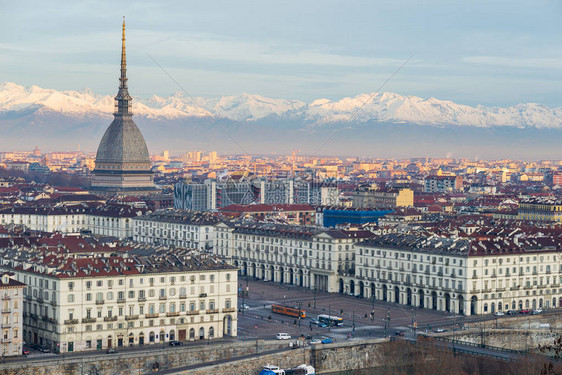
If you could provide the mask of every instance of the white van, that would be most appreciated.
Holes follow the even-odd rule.
[[[287,340],[291,339],[291,336],[289,334],[285,333],[277,333],[277,339],[280,340]]]

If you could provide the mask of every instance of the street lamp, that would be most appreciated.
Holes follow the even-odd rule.
[[[317,287],[315,284],[314,289],[314,309],[316,309],[317,292]]]

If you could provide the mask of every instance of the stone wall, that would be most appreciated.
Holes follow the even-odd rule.
[[[107,355],[98,353],[89,357],[79,358],[68,356],[64,359],[59,355],[50,359],[43,359],[37,362],[31,359],[0,365],[0,375],[16,375],[33,373],[35,375],[73,375],[84,374],[117,375],[139,372],[139,367],[142,374],[152,372],[153,364],[158,363],[160,369],[166,369],[228,359],[287,347],[288,343],[275,340],[270,341],[255,340],[251,341],[242,341],[172,347],[154,347],[150,349],[139,351],[125,352]]]
[[[111,355],[101,355],[85,359],[69,358],[65,360],[59,357],[39,363],[30,360],[25,362],[26,366],[19,364],[5,364],[0,367],[0,375],[21,375],[25,374],[44,375],[70,375],[87,374],[114,375],[138,373],[142,374],[153,373],[153,364],[158,362],[160,370],[178,368],[234,358],[224,363],[205,366],[187,370],[176,370],[175,374],[205,375],[210,373],[219,374],[256,375],[265,364],[272,364],[284,367],[292,367],[305,363],[313,365],[319,373],[374,367],[380,364],[378,354],[381,344],[388,341],[384,339],[371,339],[373,340],[352,341],[322,345],[317,345],[286,351],[287,343],[276,341],[258,341],[225,343],[187,348],[178,347],[154,350],[149,352],[136,352]],[[251,358],[235,360],[237,356],[257,354]],[[278,353],[258,355],[270,350],[284,350]]]

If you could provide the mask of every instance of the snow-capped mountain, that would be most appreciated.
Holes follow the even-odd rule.
[[[392,93],[381,93],[363,94],[334,101],[326,99],[320,99],[307,103],[297,100],[275,99],[246,94],[216,98],[190,98],[179,92],[174,95],[166,98],[156,96],[146,99],[134,97],[133,107],[134,115],[156,120],[169,120],[185,118],[203,118],[212,116],[239,122],[252,122],[271,119],[288,121],[296,121],[309,127],[316,127],[335,122],[349,122],[356,123],[379,122],[440,126],[470,126],[483,128],[501,126],[524,128],[562,128],[562,108],[550,108],[543,105],[531,103],[502,108],[480,106],[472,107],[434,98],[424,99],[413,96],[403,96]],[[7,117],[12,118],[20,114],[55,112],[66,117],[81,118],[110,117],[113,112],[114,101],[112,96],[97,95],[89,90],[79,91],[59,91],[33,86],[26,88],[10,82],[0,83],[0,120]]]

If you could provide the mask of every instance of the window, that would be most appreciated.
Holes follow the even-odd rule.
[[[73,290],[74,288],[74,282],[69,282],[68,285],[69,290]]]
[[[86,281],[86,289],[91,289],[91,283],[92,285],[91,281]]]
[[[74,296],[73,294],[69,294],[67,298],[67,301],[70,303],[74,302]]]

